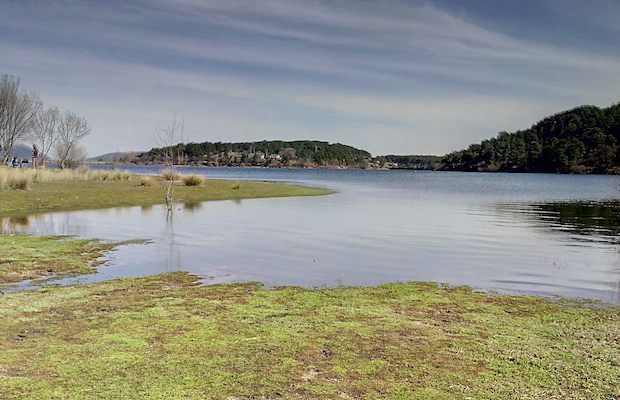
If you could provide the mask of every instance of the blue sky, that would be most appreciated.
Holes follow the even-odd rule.
[[[156,144],[155,132],[175,115],[185,118],[185,141],[243,141],[269,139],[315,139],[346,143],[375,153],[442,154],[504,131],[526,128],[548,114],[583,104],[607,106],[620,101],[620,2],[615,0],[465,1],[296,1],[175,0],[121,1],[0,1],[0,72],[19,76],[25,89],[39,92],[46,104],[75,111],[89,119],[93,133],[84,143],[91,156],[108,151],[148,149]]]

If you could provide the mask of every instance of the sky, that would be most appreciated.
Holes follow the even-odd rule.
[[[156,131],[176,117],[185,121],[184,142],[312,139],[343,143],[368,150],[373,154],[444,154],[505,131],[524,129],[548,115],[583,104],[605,107],[620,101],[620,0],[506,0],[432,1],[396,0],[371,1],[303,0],[190,0],[62,1],[0,0],[0,72],[17,76],[26,90],[38,92],[44,104],[75,112],[88,120],[93,132],[83,143],[90,156],[113,151],[146,150],[157,145]]]

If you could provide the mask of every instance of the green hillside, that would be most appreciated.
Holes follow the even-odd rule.
[[[442,160],[444,164],[443,169],[467,171],[504,171],[580,173],[614,173],[620,171],[620,153],[617,148],[620,141],[620,103],[607,108],[601,108],[594,106],[582,106],[547,117],[530,128],[510,133],[502,132],[496,137],[471,145],[466,149],[447,154]]]

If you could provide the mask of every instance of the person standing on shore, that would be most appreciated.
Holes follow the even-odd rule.
[[[39,150],[36,144],[33,144],[32,151],[32,167],[33,169],[37,169],[38,168],[38,164]]]

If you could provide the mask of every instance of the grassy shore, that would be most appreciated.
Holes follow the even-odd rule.
[[[34,183],[31,190],[2,189],[0,201],[0,216],[15,216],[46,212],[131,206],[160,204],[164,202],[164,192],[158,181],[149,187],[141,186],[138,179],[131,179],[124,181],[111,181],[75,180]],[[191,203],[214,200],[323,195],[331,192],[327,190],[293,185],[262,182],[237,182],[222,180],[208,180],[201,186],[179,186],[174,189],[176,203]]]
[[[29,279],[35,279],[48,276],[61,277],[91,273],[95,272],[97,266],[101,264],[100,259],[105,253],[122,244],[138,243],[142,241],[134,241],[118,243],[106,243],[95,240],[78,240],[64,237],[50,236],[10,235],[0,235],[0,285],[4,285],[18,282]]]
[[[270,291],[253,284],[198,286],[195,278],[182,272],[158,276],[3,295],[0,302],[0,388],[3,399],[33,398],[94,399],[268,399],[284,398],[307,399],[465,399],[612,399],[620,397],[620,310],[610,306],[587,306],[530,297],[487,296],[464,288],[448,288],[426,283],[392,284],[375,287],[320,289],[282,288]]]

